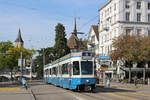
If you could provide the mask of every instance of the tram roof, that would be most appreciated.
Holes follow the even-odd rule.
[[[58,59],[55,61],[53,61],[53,62],[46,65],[44,66],[47,67],[51,65],[53,65],[62,61],[66,60],[70,58],[76,57],[80,57],[78,58],[82,57],[82,53],[84,52],[73,52],[75,53],[71,53]]]

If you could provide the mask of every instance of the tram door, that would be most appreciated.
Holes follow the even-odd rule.
[[[72,84],[72,64],[70,62],[69,67],[69,88],[71,88]]]

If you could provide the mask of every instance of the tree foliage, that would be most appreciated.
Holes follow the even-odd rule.
[[[146,67],[145,67],[146,65],[150,60],[150,38],[149,36],[141,35],[123,35],[121,36],[120,36],[113,41],[113,47],[115,48],[110,55],[113,61],[114,60],[122,60],[122,59],[126,61],[127,62],[126,67],[129,67],[129,80],[131,80],[131,68],[133,63],[141,63],[145,64],[145,66],[141,66],[144,67],[143,74],[143,79],[145,79]]]
[[[122,35],[120,36],[113,41],[113,47],[115,48],[110,55],[113,60],[119,60],[123,58],[124,60],[133,62],[137,62],[141,61],[140,55],[142,54],[139,53],[141,49],[140,47],[143,43],[143,41],[145,38],[143,36],[139,35]]]
[[[82,42],[83,48],[82,46],[83,50],[83,51],[87,51],[88,49],[87,45],[88,41],[89,40],[83,40]]]
[[[34,61],[35,65],[34,69],[37,73],[37,77],[40,78],[44,77],[43,76],[43,57],[45,57],[45,64],[46,64],[50,63],[56,59],[55,56],[54,48],[52,47],[48,47],[50,48],[43,48],[39,50],[38,49],[38,54],[39,54]]]
[[[15,70],[19,69],[18,64],[18,60],[20,57],[20,52],[22,52],[24,60],[25,59],[26,59],[33,55],[34,51],[35,50],[32,50],[26,49],[22,47],[18,48],[14,47],[11,41],[6,41],[8,42],[0,42],[0,54],[1,52],[0,57],[0,71],[4,70],[8,70],[7,69],[11,71],[12,73],[12,70],[17,69]]]
[[[71,52],[70,51],[70,50],[68,46],[67,45],[67,40],[65,32],[65,27],[61,24],[59,22],[55,29],[56,34],[55,41],[54,50],[55,48],[57,58],[59,58]]]
[[[37,77],[40,78],[44,77],[43,76],[43,68],[44,62],[46,63],[45,64],[51,63],[53,61],[71,52],[70,51],[70,50],[67,45],[67,40],[65,31],[65,27],[62,24],[58,23],[58,24],[55,28],[56,35],[55,38],[55,45],[53,47],[43,48],[39,50],[38,49],[38,54],[39,54],[34,61],[35,65],[36,65],[35,69],[37,73]],[[45,58],[45,61],[44,61],[42,60]]]

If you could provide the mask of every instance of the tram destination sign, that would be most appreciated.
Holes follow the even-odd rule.
[[[89,52],[82,52],[82,59],[85,60],[92,60],[92,54]]]

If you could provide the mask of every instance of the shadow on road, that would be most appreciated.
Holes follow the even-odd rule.
[[[107,88],[103,86],[97,86],[95,90],[94,89],[94,93],[105,92],[137,92],[135,90],[121,89],[111,88]]]

